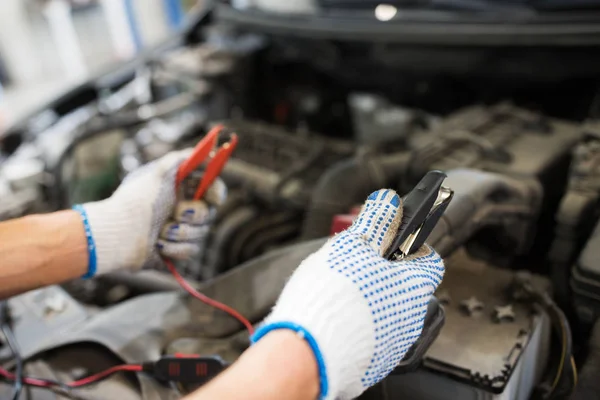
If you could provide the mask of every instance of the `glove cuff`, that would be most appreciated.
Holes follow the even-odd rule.
[[[144,207],[143,204],[132,205],[122,201],[118,204],[111,204],[111,198],[107,200],[79,205],[74,207],[82,216],[88,242],[89,265],[87,274],[83,278],[88,278],[120,269],[140,267],[144,264],[144,259],[137,260],[133,258],[140,252],[136,251],[139,246],[147,246],[147,243],[132,243],[136,234],[143,227],[137,226],[131,215],[135,215],[135,208]]]
[[[303,262],[285,288],[273,311],[253,339],[258,340],[268,332],[275,329],[291,329],[304,334],[308,343],[313,350],[319,368],[321,393],[321,399],[344,399],[357,397],[365,389],[362,380],[374,353],[375,342],[372,315],[359,288],[352,282],[352,278],[340,274],[324,266],[323,261],[318,259],[324,255],[317,253]]]
[[[88,258],[88,270],[86,274],[81,277],[84,279],[88,279],[92,277],[96,274],[97,268],[97,255],[95,242],[92,234],[87,213],[84,208],[80,205],[76,205],[72,208],[79,213],[82,219],[83,224],[87,242]]]
[[[326,399],[329,392],[329,386],[324,358],[317,342],[310,332],[303,327],[295,323],[287,321],[278,322],[264,325],[257,330],[251,338],[251,342],[255,343],[270,332],[274,330],[285,329],[294,331],[307,342],[313,352],[317,363],[320,383],[320,399]]]

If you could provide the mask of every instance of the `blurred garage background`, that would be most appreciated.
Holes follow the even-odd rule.
[[[183,25],[186,13],[199,4],[194,0],[1,0],[0,5],[0,132],[5,129],[28,112],[76,84],[92,76],[108,69],[114,64],[133,57],[145,48],[157,44],[169,34]]]

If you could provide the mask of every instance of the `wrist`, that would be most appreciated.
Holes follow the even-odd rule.
[[[242,398],[246,400],[317,400],[319,393],[319,382],[316,361],[310,348],[305,340],[292,331],[283,329],[269,332],[258,342],[245,351],[235,363],[221,374],[197,392],[187,397],[186,400],[207,400],[211,399],[228,400],[236,400]]]
[[[260,340],[267,341],[270,339],[281,337],[291,337],[290,334],[295,335],[295,342],[302,341],[306,349],[307,346],[310,351],[311,363],[305,362],[305,364],[311,364],[317,371],[315,383],[319,398],[326,398],[329,392],[329,382],[323,354],[314,336],[306,329],[302,326],[296,323],[287,321],[280,321],[261,326],[251,338],[251,342],[255,344]]]
[[[322,367],[319,371],[321,394],[321,399],[353,398],[364,390],[362,379],[375,352],[372,315],[360,291],[347,279],[337,279],[334,270],[320,268],[318,252],[303,263],[290,279],[272,313],[266,320],[254,339],[258,340],[268,332],[280,329],[289,329],[306,332],[305,339],[310,346],[316,360],[322,360]],[[313,340],[316,345],[310,345]],[[294,324],[297,328],[291,329]]]
[[[297,398],[315,400],[319,397],[319,381],[317,361],[311,348],[305,339],[292,330],[280,329],[266,334],[260,342],[253,345],[250,351],[263,354],[271,376],[265,378],[262,382],[266,382],[275,375],[278,379],[274,382],[269,391],[274,394],[274,398],[281,398],[281,386],[288,387],[291,393],[287,394],[282,398]],[[254,363],[254,356],[249,353],[243,357],[248,356],[248,362]],[[282,370],[280,374],[273,374],[273,370]]]

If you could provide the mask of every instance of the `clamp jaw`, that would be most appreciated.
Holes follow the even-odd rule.
[[[430,171],[422,179],[414,189],[403,198],[403,215],[401,224],[392,244],[383,256],[392,261],[401,260],[417,251],[423,244],[447,208],[453,196],[453,191],[447,187],[441,186],[447,175],[440,171]],[[438,300],[433,295],[429,303],[421,335],[409,349],[403,359],[392,373],[401,374],[416,370],[420,364],[427,351],[440,332],[445,320],[445,313]]]
[[[195,200],[201,199],[212,184],[218,177],[235,149],[238,142],[238,136],[234,133],[229,134],[222,143],[219,143],[225,129],[222,125],[218,125],[207,133],[205,137],[197,144],[189,158],[187,159],[179,166],[176,177],[176,184],[179,185],[186,178],[199,168],[202,168],[202,177],[195,191],[193,198]]]
[[[402,221],[395,238],[392,244],[386,252],[384,257],[393,261],[402,259],[415,252],[422,246],[448,206],[453,196],[453,191],[447,187],[441,186],[447,175],[440,171],[429,171],[421,180],[414,189],[403,198],[403,212]]]

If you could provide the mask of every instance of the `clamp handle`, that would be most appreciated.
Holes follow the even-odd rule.
[[[412,191],[403,200],[403,215],[401,224],[392,244],[384,255],[387,259],[394,260],[402,256],[411,254],[421,247],[441,217],[451,201],[453,194],[452,190],[441,186],[447,175],[440,171],[429,171]],[[417,369],[426,353],[439,334],[445,322],[445,312],[436,297],[432,296],[427,309],[422,332],[417,340],[409,349],[402,360],[391,374],[401,374],[411,372]]]
[[[422,360],[432,344],[438,336],[445,322],[445,313],[443,308],[436,297],[432,296],[428,306],[423,329],[421,335],[413,345],[409,349],[400,363],[391,373],[395,375],[402,374],[415,371],[421,364]]]
[[[178,186],[191,174],[203,164],[205,165],[202,177],[193,197],[194,201],[201,199],[220,174],[238,143],[238,136],[234,133],[230,134],[228,140],[220,146],[218,146],[219,137],[224,129],[224,125],[217,125],[207,133],[203,139],[196,145],[191,155],[178,168],[176,179],[176,185]]]

